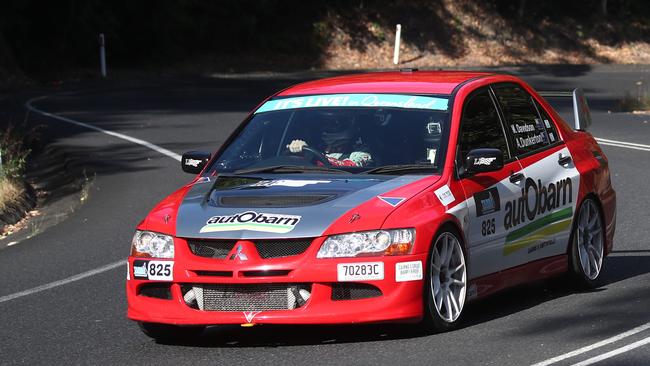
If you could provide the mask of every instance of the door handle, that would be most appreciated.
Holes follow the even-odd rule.
[[[515,184],[519,182],[524,179],[524,174],[519,172],[520,173],[516,173],[512,172],[509,178],[510,182]]]
[[[560,156],[558,160],[558,164],[562,166],[564,166],[570,163],[572,160],[571,156],[564,156],[560,154]]]

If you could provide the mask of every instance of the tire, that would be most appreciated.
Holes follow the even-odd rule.
[[[594,288],[601,285],[601,276],[604,259],[604,252],[605,240],[602,216],[600,208],[596,201],[592,198],[587,198],[582,203],[576,217],[570,240],[570,256],[571,274],[578,286],[582,288]]]
[[[424,298],[425,312],[423,322],[426,332],[442,332],[451,330],[457,327],[462,314],[466,298],[467,280],[467,270],[464,250],[460,237],[454,229],[444,227],[437,235],[431,247],[427,269],[427,276],[425,280]]]
[[[203,333],[205,327],[199,326],[178,326],[165,324],[141,322],[137,323],[144,334],[158,341],[164,341],[168,342],[175,341],[185,341],[197,338]]]

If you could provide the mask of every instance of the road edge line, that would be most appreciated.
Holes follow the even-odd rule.
[[[28,100],[23,106],[28,110],[47,117],[93,130],[124,140],[143,146],[180,162],[182,158],[181,155],[159,146],[146,141],[123,134],[103,129],[99,127],[74,120],[41,110],[33,106],[34,102],[51,97],[48,95],[37,97]]]
[[[613,350],[580,362],[571,366],[585,366],[593,364],[626,352],[645,345],[650,343],[650,336],[640,340],[622,347]]]
[[[552,358],[534,364],[531,366],[545,366],[588,352],[592,350],[615,342],[648,329],[650,329],[650,322],[641,325],[627,331],[603,340],[587,346],[578,349]]]
[[[127,263],[125,259],[120,261],[108,264],[104,266],[88,271],[77,274],[67,278],[52,282],[36,287],[0,297],[0,304],[6,302],[46,290],[78,281],[82,279],[114,269]]]

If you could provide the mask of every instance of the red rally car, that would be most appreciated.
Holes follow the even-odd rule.
[[[575,125],[569,126],[537,92],[516,76],[474,72],[432,72],[407,70],[343,76],[308,82],[285,89],[258,105],[215,154],[195,151],[182,155],[182,169],[198,176],[158,204],[136,229],[129,258],[127,280],[128,318],[138,322],[145,333],[155,338],[183,337],[200,333],[205,326],[223,324],[322,324],[382,322],[418,322],[434,332],[453,328],[459,321],[466,303],[513,285],[568,272],[580,285],[597,287],[605,256],[612,250],[616,211],[607,158],[587,129],[591,121],[586,100],[578,88],[573,93]]]

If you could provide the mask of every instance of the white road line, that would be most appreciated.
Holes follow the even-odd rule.
[[[645,151],[650,151],[650,145],[647,145],[635,143],[631,143],[622,141],[612,140],[601,138],[595,138],[599,143],[600,144],[608,146],[613,146],[625,148],[638,150]]]
[[[40,97],[32,98],[25,103],[25,107],[30,111],[55,119],[65,122],[101,132],[108,135],[134,143],[145,147],[167,156],[180,162],[182,156],[178,154],[144,140],[138,139],[130,136],[115,132],[106,130],[95,126],[43,111],[34,107],[32,104],[37,101],[48,98],[50,96],[42,96]]]
[[[612,357],[650,343],[650,337],[648,337],[643,339],[603,354],[599,355],[578,363],[577,363],[572,366],[586,366]]]
[[[122,260],[85,272],[60,280],[52,282],[33,288],[8,295],[0,297],[0,303],[2,303],[19,298],[30,295],[70,283],[111,270],[120,266],[123,266],[127,261]]]
[[[545,366],[553,364],[563,360],[569,358],[588,352],[592,350],[615,342],[648,329],[650,329],[650,322],[614,336],[593,344],[584,347],[571,352],[566,353],[544,361],[537,363],[531,366]]]
[[[146,147],[178,161],[181,161],[181,156],[171,151],[143,140],[135,138],[122,134],[110,131],[91,125],[53,114],[36,108],[32,105],[34,102],[48,98],[50,96],[42,96],[28,100],[24,105],[28,110],[42,115],[48,117],[72,124],[84,127]],[[43,291],[70,283],[111,270],[127,262],[122,260],[85,272],[60,280],[52,282],[36,287],[0,297],[0,303],[2,303]]]

